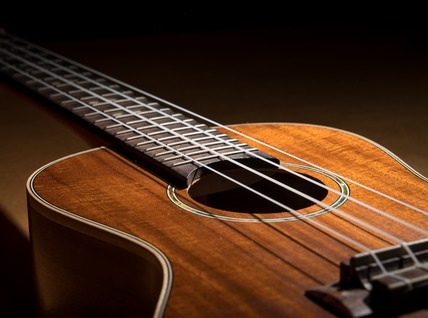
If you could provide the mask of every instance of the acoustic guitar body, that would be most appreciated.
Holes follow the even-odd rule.
[[[109,148],[100,148],[66,157],[41,168],[28,180],[28,193],[30,228],[39,311],[43,317],[133,317],[154,316],[177,317],[333,317],[335,312],[327,310],[304,294],[310,289],[335,284],[339,279],[339,263],[364,250],[357,242],[371,249],[378,249],[398,244],[381,231],[405,241],[421,240],[425,234],[361,205],[361,201],[389,215],[424,229],[428,228],[428,221],[424,214],[360,186],[362,184],[421,209],[428,210],[427,180],[381,146],[362,137],[339,130],[319,126],[290,124],[255,124],[234,126],[235,130],[274,146],[278,150],[256,145],[263,151],[279,159],[285,168],[325,185],[328,190],[320,191],[307,184],[303,186],[308,193],[320,199],[322,205],[294,201],[293,196],[272,191],[284,205],[296,207],[298,214],[269,207],[264,210],[263,203],[253,201],[250,194],[232,189],[208,173],[200,175],[188,189],[176,189],[154,174],[146,167],[136,164]],[[284,172],[279,178],[297,185],[292,173]],[[319,168],[286,155],[282,150],[323,167]],[[242,141],[254,146],[252,139]],[[243,138],[222,130],[235,138]],[[232,175],[241,173],[233,170]]]

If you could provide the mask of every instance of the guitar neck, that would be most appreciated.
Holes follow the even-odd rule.
[[[131,151],[133,155],[160,168],[175,180],[186,185],[190,183],[198,169],[213,163],[228,160],[254,159],[261,156],[270,160],[276,160],[259,150],[219,132],[206,125],[173,110],[170,105],[140,90],[38,46],[8,34],[1,34],[0,39],[0,70],[9,77],[62,108],[108,136],[115,143]]]

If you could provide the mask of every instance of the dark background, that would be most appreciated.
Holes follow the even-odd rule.
[[[294,32],[303,32],[322,39],[323,34],[337,37],[345,41],[352,41],[355,36],[372,37],[377,40],[393,37],[404,37],[412,41],[422,42],[426,43],[427,24],[422,5],[412,4],[393,4],[369,3],[349,1],[341,4],[329,2],[318,3],[302,2],[284,2],[280,4],[273,2],[249,3],[231,2],[227,4],[220,2],[212,2],[196,4],[187,2],[170,3],[166,2],[146,2],[126,1],[106,2],[101,5],[93,3],[80,1],[52,4],[41,1],[28,4],[5,2],[0,13],[0,19],[2,26],[36,41],[91,39],[103,37],[107,38],[129,36],[138,36],[152,34],[177,33],[237,28],[281,26],[289,29]]]
[[[120,1],[109,4],[105,1],[102,5],[76,2],[2,4],[0,10],[0,26],[14,34],[35,42],[110,75],[224,124],[252,122],[297,122],[331,126],[361,134],[387,147],[423,174],[428,175],[428,114],[427,21],[422,8],[412,6],[351,3],[315,5],[311,3],[275,5],[267,3],[224,5],[203,2],[197,6],[183,2],[176,4],[131,3]],[[0,251],[3,260],[0,275],[0,312],[10,317],[31,316],[32,310],[31,271],[25,201],[25,182],[31,173],[47,162],[103,143],[98,140],[8,85],[0,82],[0,99],[2,115],[0,121],[0,155],[1,169],[0,192]],[[380,177],[387,177],[387,172],[379,172]]]

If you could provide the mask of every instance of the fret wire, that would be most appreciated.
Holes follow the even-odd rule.
[[[163,137],[158,139],[159,141],[163,141],[173,139],[182,139],[177,137],[177,136],[172,135],[172,136]]]
[[[98,123],[109,120],[111,119],[108,117],[100,119],[99,119],[93,122],[96,123]],[[105,114],[101,112],[100,112],[100,114]]]
[[[171,131],[176,131],[174,132],[179,131],[185,130],[192,129],[187,126],[183,127],[180,127],[171,129]],[[196,128],[196,125],[195,126]]]
[[[202,133],[216,131],[214,130],[200,130],[201,132]],[[81,74],[76,73],[72,71],[73,74],[79,77],[82,77]],[[99,84],[102,86],[109,90],[115,91],[111,89],[102,84]],[[165,113],[164,112],[165,116],[172,118],[173,120],[174,118],[169,115]],[[47,63],[53,64],[51,61],[44,59]],[[188,125],[188,126],[190,129],[194,129],[194,127],[192,125]],[[182,136],[186,136],[184,137],[190,136],[190,134],[182,134]],[[66,67],[58,66],[64,69],[66,71],[70,71],[65,68]],[[92,82],[94,82],[92,79],[88,78],[85,79]],[[118,94],[123,96],[123,94],[119,92],[117,92]],[[222,141],[227,143],[229,141],[225,140],[222,140]],[[71,85],[77,86],[75,84],[71,83]],[[213,137],[213,138],[217,139],[214,134]],[[118,105],[121,109],[123,107],[119,105]],[[127,97],[125,94],[124,97]],[[147,105],[141,104],[145,106]],[[250,154],[249,152],[246,154]],[[91,74],[90,72],[87,73]],[[138,100],[135,101],[139,102]],[[199,129],[197,126],[196,128]]]
[[[150,125],[148,126],[136,127],[137,130],[140,131],[153,128],[157,128],[158,127],[154,125]],[[132,136],[134,137],[130,137],[129,140],[135,139],[139,136]],[[126,130],[122,131],[118,132],[118,133],[122,133],[126,131],[127,131],[129,130]]]
[[[115,103],[119,103],[129,101],[128,99],[120,99],[115,101],[117,102]],[[103,104],[107,104],[104,102],[100,102],[100,105],[102,103]]]
[[[158,116],[156,117],[152,117],[149,119],[153,120],[157,120],[161,119],[170,118],[166,116]],[[182,115],[180,114],[174,114],[170,116],[174,117],[178,117]],[[181,123],[183,121],[176,121],[177,123]]]
[[[164,148],[163,146],[159,145],[158,146],[154,146],[146,149],[146,151],[151,151]]]
[[[176,149],[179,151],[181,151],[197,148],[199,148],[199,145],[191,145],[193,146],[189,146]]]
[[[132,141],[132,140],[140,138],[146,136],[144,135],[134,135],[136,136],[132,136],[125,139],[125,141]],[[137,128],[139,131],[141,130]]]
[[[227,146],[223,146],[214,148],[212,149],[216,151],[230,148],[237,148],[230,145],[225,145]],[[241,144],[237,144],[236,146],[245,146],[245,144],[243,143],[239,143]]]
[[[111,125],[105,127],[105,129],[108,129],[120,127],[122,126],[122,122],[118,122],[118,123]],[[113,116],[112,118],[114,118]]]
[[[176,145],[185,144],[189,142],[186,140],[180,140],[182,141],[177,141],[169,144],[176,146]]]
[[[71,103],[74,103],[76,101],[72,100],[67,100],[63,102],[63,106],[65,104]],[[77,107],[74,108],[83,107],[85,106],[83,106],[79,106]]]
[[[98,106],[96,107],[106,105],[110,105],[110,103],[108,102],[97,102],[99,103],[92,105],[94,106]],[[121,100],[117,100],[116,103],[121,103],[119,102],[127,101],[127,99],[123,99]]]
[[[134,105],[130,106],[124,106],[129,109],[138,108],[142,107],[142,105]],[[130,101],[128,98],[127,101]],[[170,108],[165,108],[168,109]]]
[[[159,153],[157,153],[153,156],[158,157],[163,156],[167,154],[173,153],[173,151],[171,150],[167,151],[161,152]]]
[[[222,144],[222,142],[220,141],[217,141],[209,143],[204,143],[204,145],[209,146],[215,145],[218,144]],[[230,142],[235,142],[239,140],[236,139],[232,139],[234,140]]]
[[[119,131],[113,134],[116,136],[124,134],[131,132],[133,131],[130,130],[121,130],[123,131]]]
[[[250,149],[246,150],[238,150],[225,153],[223,154],[225,155],[229,155],[238,154],[245,151],[251,151],[249,152],[256,151],[259,149],[253,148]]]
[[[77,106],[72,109],[74,110],[87,109],[87,105],[86,104],[83,106]],[[68,103],[73,102],[75,101],[67,101]]]
[[[198,154],[209,152],[205,149],[201,149],[203,150],[195,151],[189,153],[187,154],[191,156],[196,155],[200,155]]]
[[[190,163],[189,160],[187,160],[177,163],[175,163],[171,166],[176,167],[188,164]],[[215,158],[213,155],[212,158]],[[211,159],[210,157],[209,159]],[[200,160],[199,158],[198,160]]]
[[[209,150],[203,149],[199,151],[190,152],[185,155],[191,156],[209,152]],[[229,152],[221,153],[221,154],[226,156],[231,155],[237,154],[245,152],[245,150],[241,149],[243,150],[238,150]],[[180,153],[182,154],[164,159],[163,162],[168,161],[174,160],[179,158],[183,157],[184,153]],[[235,148],[236,147],[229,146],[225,146],[223,147],[213,148],[214,151],[231,148]],[[247,151],[254,151],[258,150],[255,148],[252,148]],[[203,160],[203,158],[198,158],[198,160]]]
[[[164,159],[163,158],[162,162],[166,162],[174,160],[180,159],[184,157],[184,154],[178,154],[178,155]],[[212,155],[216,157],[218,156],[214,155]]]
[[[196,141],[200,141],[210,139],[214,139],[209,136],[204,136],[206,137],[201,137],[193,139]],[[228,135],[224,134],[219,134],[216,136],[220,138],[223,137],[229,137]],[[220,142],[223,140],[219,140]]]
[[[186,129],[190,129],[194,130],[194,128],[204,127],[206,125],[201,124],[199,125],[188,125],[188,127],[183,127],[172,129],[172,131],[178,131]],[[183,115],[181,114],[174,114],[170,116],[168,114],[165,116],[161,116],[153,118],[151,119],[157,119],[171,117],[177,117]],[[242,144],[236,145],[232,144],[228,147],[238,148],[237,147],[244,145]],[[121,125],[110,125],[112,126],[107,126],[106,129],[110,129]],[[152,136],[163,132],[155,132],[148,135]],[[130,116],[127,114],[124,114],[120,116],[122,117]],[[220,140],[221,143],[227,142],[227,140]],[[207,151],[213,152],[213,150],[209,148],[207,148],[208,149]],[[116,94],[116,92],[112,92],[114,93],[109,94],[110,96]],[[203,133],[207,132],[207,131],[201,130],[202,134]],[[90,80],[86,80],[86,82],[90,82],[92,80],[88,79]],[[119,108],[123,109],[121,105],[119,105]],[[208,133],[209,132],[215,130],[208,130]],[[189,134],[185,134],[185,136],[189,136]],[[216,138],[214,134],[212,138]],[[76,74],[77,77],[80,74]],[[121,95],[120,91],[118,94]],[[117,109],[113,109],[112,111],[113,111]],[[181,123],[179,122],[177,121],[177,123]],[[161,126],[165,126],[163,125],[161,124]]]
[[[124,142],[125,140],[125,142],[127,141],[133,141],[137,139],[143,138],[146,136],[142,135],[136,135],[134,136],[125,138]],[[129,142],[127,143],[130,144]]]
[[[79,90],[71,90],[73,91],[68,91],[69,94],[81,93],[83,91]]]
[[[84,101],[95,97],[91,96],[86,96],[88,97],[83,97],[79,99],[83,101]]]
[[[110,108],[103,111],[103,112],[107,113],[111,113],[122,109],[119,108]],[[109,102],[109,106],[112,104],[110,100]]]
[[[132,117],[133,115],[135,118],[135,115],[127,113],[128,114],[124,114],[117,116],[115,116],[115,118],[120,119],[128,117]],[[126,122],[124,122],[128,124],[130,123]]]
[[[172,122],[161,122],[163,123],[158,123],[156,124],[161,124],[162,126],[162,127],[174,125],[179,125],[182,123]],[[146,121],[141,119],[140,120],[136,120],[128,122],[125,123],[129,124],[136,124]],[[188,129],[187,126],[186,129]],[[122,117],[124,116],[119,116]],[[128,114],[127,116],[129,116]],[[153,124],[152,126],[154,126]]]
[[[354,241],[353,242],[353,243],[364,247],[364,245],[361,245],[357,242],[349,238],[344,237],[349,241],[350,240]],[[329,228],[320,224],[317,225],[327,229],[331,231]],[[314,222],[314,221],[315,220],[308,219],[309,222],[313,222],[316,224],[318,222]],[[70,94],[65,94],[69,96],[69,98],[74,99],[74,97],[69,95]],[[339,233],[336,233],[336,235],[343,236]],[[238,182],[235,180],[230,180],[232,181],[236,183]],[[254,190],[252,189],[248,189],[250,190],[254,192]],[[76,99],[76,102],[78,102],[80,101]],[[208,170],[209,169],[211,168],[207,166]],[[244,185],[240,185],[243,186],[245,188],[246,186]],[[227,178],[229,177],[225,176],[223,177]],[[266,198],[271,200],[273,200],[270,198]],[[279,203],[278,201],[278,205],[282,205]],[[12,66],[15,70],[16,68]],[[333,230],[333,232],[337,232],[335,231]],[[263,194],[259,194],[262,195],[263,197]]]
[[[174,146],[182,144],[185,144],[189,142],[187,141],[182,140],[182,141],[175,142],[173,143],[169,143],[169,145]],[[158,149],[163,146],[154,146],[156,147],[147,148],[148,151]]]
[[[140,114],[140,115],[153,113],[157,113],[158,111],[154,109],[152,110],[140,111],[134,112],[139,114]],[[164,110],[162,111],[167,111],[171,109],[169,108],[161,108]],[[142,107],[142,105],[141,105],[138,107]]]
[[[147,141],[141,142],[135,145],[135,147],[140,146],[147,145],[145,144],[155,143],[155,140],[151,140]],[[141,137],[146,137],[143,135],[141,135]]]
[[[51,89],[50,87],[46,86],[44,87],[43,87],[37,90],[40,92],[44,92],[43,91]]]
[[[242,153],[245,150],[238,150],[236,151],[224,153],[224,155],[234,155]],[[212,159],[216,157],[215,155],[211,155],[207,156],[198,158],[197,159],[201,161],[201,160],[205,160]],[[257,151],[257,149],[253,148],[248,151]],[[183,164],[181,163],[177,163],[173,165],[175,166]],[[174,158],[172,160],[176,159],[178,158]],[[200,152],[203,153],[205,152]]]
[[[150,136],[162,134],[169,133],[169,131],[161,130],[163,131],[159,131],[146,134],[149,136]],[[178,134],[176,137],[179,137],[180,138]]]
[[[143,130],[153,128],[157,128],[158,126],[153,124],[152,125],[144,126],[137,127],[136,129],[140,131]]]
[[[180,152],[189,150],[197,148],[200,148],[200,145],[194,145],[185,147],[179,148],[177,148],[177,151]],[[170,151],[166,151],[166,152],[159,153],[156,155],[160,156],[165,154],[170,153]],[[188,155],[192,155],[192,153],[188,153]],[[213,148],[213,150],[219,150],[214,148]],[[182,143],[186,143],[188,142],[184,142]],[[154,147],[152,148],[156,148],[158,147]]]
[[[92,116],[100,114],[97,112],[93,112],[91,113],[87,113],[82,116],[82,117],[86,118]]]
[[[152,136],[146,135],[141,135],[141,137],[147,138],[152,140],[141,143],[136,145],[140,145],[150,143],[159,143],[159,140],[151,137]],[[184,154],[180,156],[183,157],[187,157],[185,158],[189,160],[189,163],[194,163],[199,166],[201,166],[201,163],[200,163],[195,159]],[[64,92],[61,92],[66,96],[70,99],[72,99],[78,103],[85,105],[85,104],[78,99]],[[128,125],[123,125],[123,123],[119,121],[118,121],[113,117],[109,115],[105,115],[108,116],[110,120],[115,121],[117,122],[117,126],[126,126]],[[5,64],[8,66],[14,69],[18,72],[22,72],[22,70],[12,65]],[[170,148],[171,150],[172,151],[176,152],[176,149],[175,149],[166,144],[161,145],[165,148]],[[139,133],[139,131],[135,129],[131,126],[128,126],[130,131],[135,131],[133,132]],[[59,92],[61,91],[52,86],[50,88]],[[170,136],[163,139],[170,138],[177,138],[177,136]],[[34,77],[34,80],[39,81],[37,82],[43,83],[38,79]],[[214,157],[218,157],[217,153],[216,155],[213,155]],[[93,109],[94,111],[98,111],[94,108]],[[102,115],[104,113],[98,112]],[[4,64],[1,60],[0,63]],[[32,77],[32,74],[28,76]],[[92,106],[88,106],[89,109]]]

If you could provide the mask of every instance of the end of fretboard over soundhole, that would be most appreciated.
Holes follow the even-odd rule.
[[[227,156],[228,159],[216,157],[209,161],[204,163],[204,167],[193,166],[193,169],[188,167],[182,167],[185,169],[181,172],[186,176],[186,185],[189,186],[193,184],[197,180],[201,178],[207,174],[216,173],[222,174],[229,170],[236,169],[245,169],[247,168],[256,170],[265,169],[276,169],[280,162],[278,159],[253,148],[255,151],[238,153],[234,155]]]
[[[334,313],[344,317],[398,317],[405,314],[415,313],[420,310],[428,308],[426,297],[428,290],[428,239],[407,244],[413,256],[400,245],[374,251],[373,252],[382,264],[385,270],[382,270],[373,257],[371,253],[363,253],[355,255],[349,260],[341,264],[340,271],[340,281],[334,285],[318,287],[305,292],[307,296]],[[414,258],[418,260],[416,264]]]

